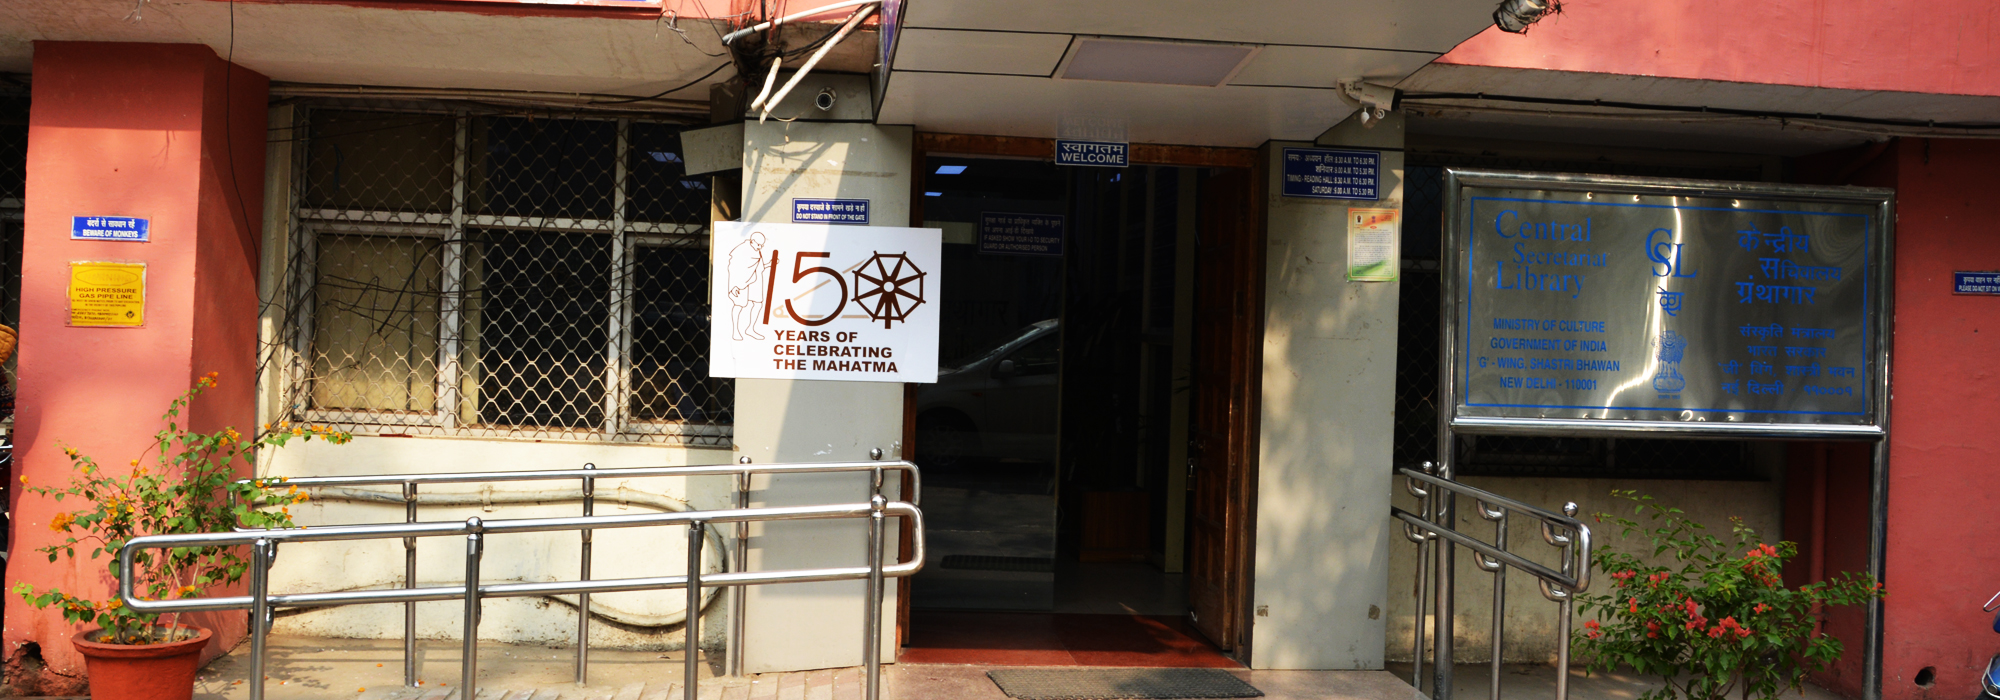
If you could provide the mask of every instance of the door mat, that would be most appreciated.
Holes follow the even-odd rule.
[[[1115,668],[1073,669],[1010,669],[989,671],[987,675],[1007,695],[1018,700],[1153,700],[1262,697],[1262,692],[1223,669],[1183,668]]]

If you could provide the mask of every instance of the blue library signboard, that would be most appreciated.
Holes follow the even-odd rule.
[[[1864,435],[1878,432],[1884,376],[1883,253],[1887,248],[1886,194],[1850,189],[1819,193],[1719,183],[1648,183],[1636,180],[1453,171],[1448,177],[1452,255],[1449,282],[1457,310],[1450,322],[1455,424],[1474,427],[1558,420],[1575,431],[1633,429],[1633,423],[1671,423],[1684,432],[1810,432]]]

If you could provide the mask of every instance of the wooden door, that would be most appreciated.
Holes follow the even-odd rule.
[[[1222,169],[1203,182],[1195,291],[1193,424],[1190,433],[1191,472],[1187,569],[1190,615],[1195,628],[1224,650],[1235,650],[1242,641],[1244,602],[1248,593],[1250,557],[1250,497],[1254,492],[1254,443],[1262,313],[1262,254],[1253,213],[1252,173],[1241,169]]]

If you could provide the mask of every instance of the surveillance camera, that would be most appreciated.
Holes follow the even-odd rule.
[[[1394,105],[1398,93],[1396,89],[1358,81],[1340,82],[1339,87],[1342,95],[1358,105],[1360,109],[1360,121],[1363,126],[1372,128],[1374,124],[1385,118]]]
[[[1359,111],[1360,123],[1364,128],[1372,128],[1387,116],[1387,110],[1378,107],[1366,106]]]
[[[820,91],[815,98],[814,103],[817,108],[822,111],[831,111],[835,105],[837,98],[837,92],[831,87],[827,87]]]

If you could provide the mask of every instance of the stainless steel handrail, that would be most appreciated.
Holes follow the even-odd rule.
[[[880,620],[885,577],[909,576],[922,568],[926,548],[921,511],[912,503],[888,501],[878,494],[865,503],[577,517],[451,522],[330,526],[241,532],[143,536],[128,541],[118,554],[122,572],[134,571],[134,555],[140,549],[251,546],[249,596],[147,600],[135,596],[133,576],[120,576],[119,591],[124,603],[138,612],[157,613],[246,609],[250,611],[251,659],[250,698],[263,700],[266,637],[277,607],[319,607],[463,599],[465,609],[460,698],[477,696],[477,634],[481,599],[498,597],[618,592],[683,588],[689,592],[683,683],[685,700],[697,700],[700,588],[844,580],[867,580],[866,623],[864,631],[867,700],[880,700]],[[495,534],[592,530],[679,525],[688,528],[688,572],[681,576],[482,585],[478,582],[486,536]],[[269,572],[282,542],[320,542],[455,536],[467,538],[465,585],[270,595]],[[728,572],[705,576],[701,572],[702,533],[707,524],[868,518],[868,554],[866,566],[751,572]],[[906,518],[915,532],[910,558],[889,566],[883,563],[886,518]]]
[[[872,473],[870,495],[883,497],[884,473],[895,470],[910,475],[911,492],[902,496],[913,505],[921,505],[921,475],[915,463],[904,461],[751,464],[746,456],[739,464],[600,468],[588,463],[580,469],[468,472],[383,475],[272,477],[239,480],[239,483],[270,484],[311,488],[399,485],[407,523],[418,523],[419,486],[426,484],[484,484],[510,482],[578,480],[584,517],[594,515],[596,481],[600,479],[707,476],[731,476],[736,483],[735,506],[748,508],[753,475],[793,475],[835,473]],[[728,675],[742,676],[742,637],[746,597],[741,587],[731,589],[731,625],[727,658]],[[588,638],[590,626],[590,593],[580,593],[578,603],[578,621],[576,657],[576,684],[586,684],[588,669]],[[416,655],[416,610],[413,602],[404,604],[404,686],[413,688],[417,682]],[[593,542],[592,529],[582,529],[580,535],[580,577],[590,579]],[[416,588],[416,537],[405,537],[405,588]],[[741,567],[747,552],[747,522],[739,522],[733,549],[723,557]],[[260,530],[239,528],[240,533]]]
[[[1435,476],[1430,462],[1421,470],[1398,467],[1397,472],[1406,478],[1406,489],[1420,500],[1420,514],[1391,506],[1391,518],[1403,522],[1405,538],[1419,545],[1419,567],[1413,649],[1413,685],[1422,688],[1425,596],[1432,571],[1430,549],[1441,545],[1439,539],[1474,550],[1478,568],[1494,574],[1491,697],[1500,698],[1503,676],[1501,669],[1505,621],[1505,575],[1508,568],[1520,569],[1536,578],[1543,597],[1558,604],[1558,623],[1556,700],[1567,700],[1570,638],[1574,596],[1589,589],[1592,536],[1588,526],[1576,518],[1577,504],[1566,502],[1561,515],[1494,493]],[[1519,514],[1539,521],[1543,542],[1560,549],[1560,568],[1551,568],[1508,551],[1508,515]],[[1477,500],[1479,516],[1495,524],[1494,541],[1490,543],[1456,531],[1454,523],[1438,514],[1451,512],[1446,500],[1462,494]],[[1447,626],[1440,624],[1436,645],[1451,645]],[[1434,672],[1447,683],[1453,669],[1436,662]],[[1440,569],[1449,565],[1449,556],[1440,558]],[[1432,601],[1441,612],[1446,608],[1442,601]],[[1446,653],[1434,662],[1450,658]]]
[[[680,476],[724,476],[827,473],[870,473],[878,470],[907,472],[912,476],[914,487],[906,501],[920,506],[921,478],[915,464],[907,461],[860,461],[854,462],[696,465],[641,467],[597,468],[591,465],[579,469],[347,476],[269,477],[242,480],[241,483],[272,482],[278,485],[306,487],[424,484],[457,484],[528,481],[610,479]]]

